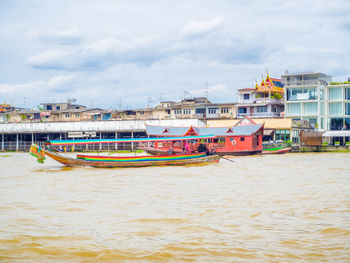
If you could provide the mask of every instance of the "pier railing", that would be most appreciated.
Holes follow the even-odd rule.
[[[129,150],[136,150],[136,144],[132,145],[132,143],[124,143],[114,144],[107,143],[109,144],[101,144],[79,145],[75,145],[74,147],[74,151],[108,151]],[[33,144],[30,142],[22,141],[18,141],[18,144],[15,140],[10,142],[4,142],[3,145],[0,141],[0,151],[29,151],[30,147]],[[43,145],[45,141],[35,141],[34,143],[38,144],[39,145]]]

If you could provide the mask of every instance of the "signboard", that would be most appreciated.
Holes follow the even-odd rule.
[[[96,132],[68,132],[68,138],[76,138],[91,137],[96,137]]]

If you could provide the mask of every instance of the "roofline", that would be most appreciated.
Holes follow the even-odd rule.
[[[283,77],[291,76],[306,75],[321,75],[329,77],[333,77],[330,75],[329,75],[319,72],[306,72],[304,73],[290,73],[282,75],[280,76]]]

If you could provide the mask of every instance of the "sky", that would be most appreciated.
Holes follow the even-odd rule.
[[[179,101],[185,97],[206,96],[214,103],[237,101],[237,89],[253,87],[268,72],[270,76],[278,78],[286,72],[320,72],[333,76],[333,81],[344,81],[350,78],[350,1],[346,0],[263,0],[183,0],[174,1],[160,0],[137,1],[101,0],[0,0],[0,103],[9,103],[21,107],[37,108],[40,103],[61,102],[74,98],[78,104],[107,109],[129,109],[154,107],[161,101]]]

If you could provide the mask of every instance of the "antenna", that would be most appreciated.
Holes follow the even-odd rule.
[[[147,108],[150,108],[150,104],[153,102],[151,97],[148,97],[148,101]]]
[[[162,94],[162,93],[158,93],[160,103],[163,99]]]
[[[118,105],[119,107],[119,111],[121,111],[122,105],[122,98],[120,98],[119,101]]]
[[[192,94],[186,91],[184,91],[184,99],[186,99],[186,94],[190,96],[188,97],[191,98],[193,97]]]
[[[29,97],[23,97],[23,107],[25,107],[26,101],[26,99]]]

